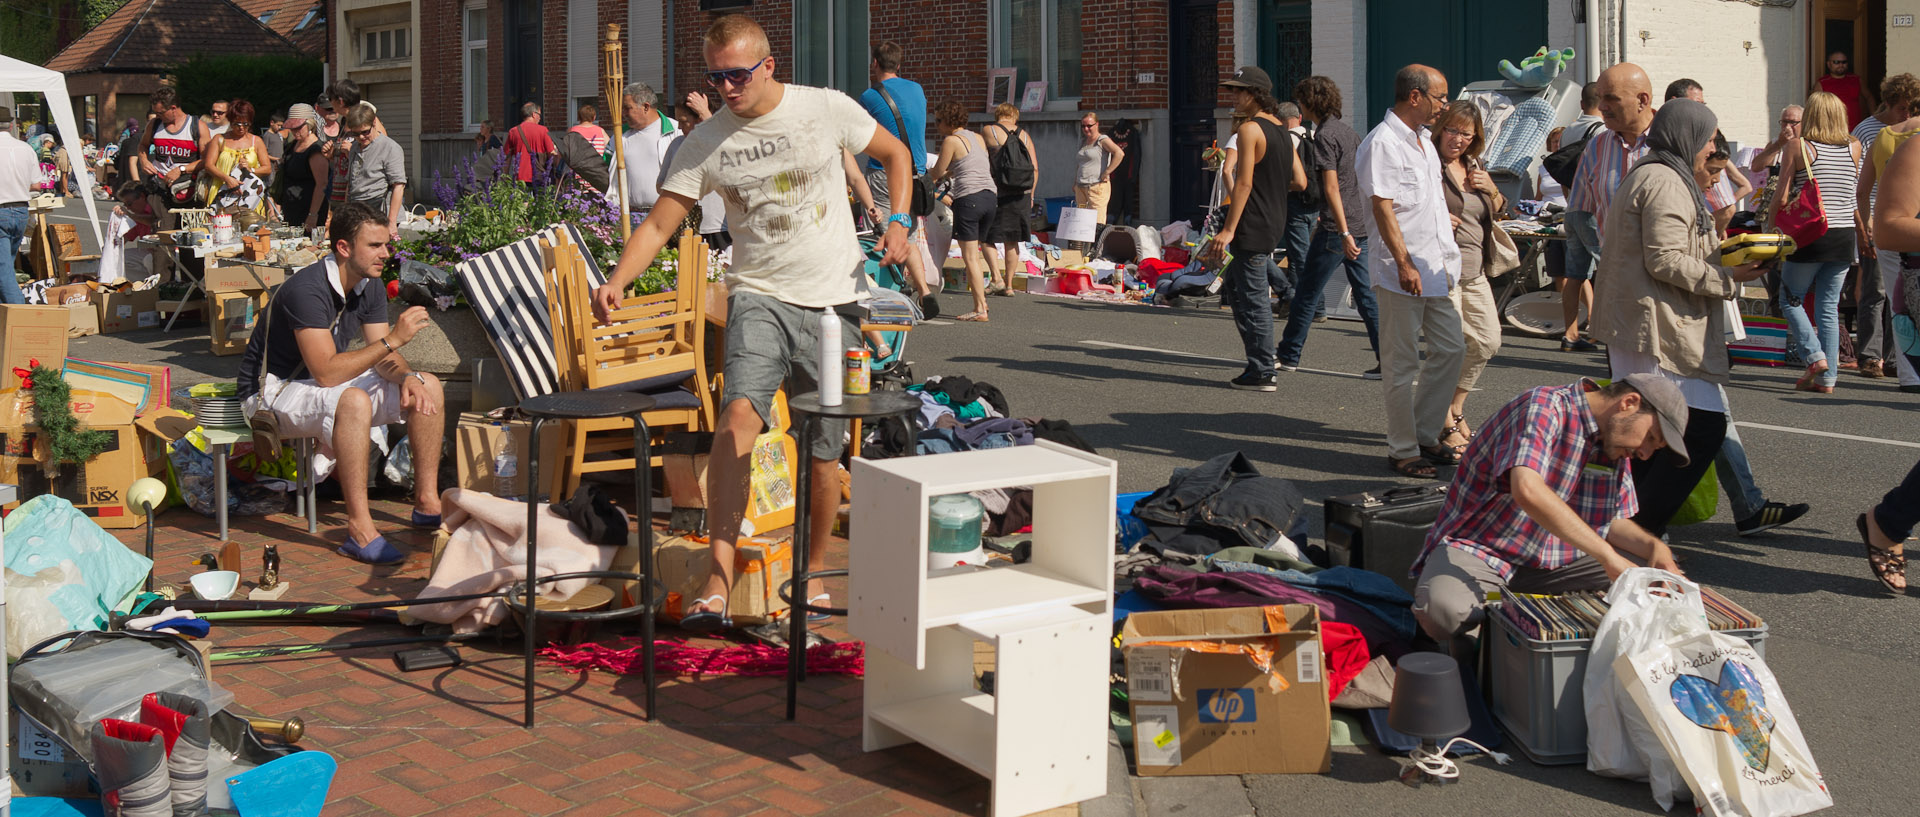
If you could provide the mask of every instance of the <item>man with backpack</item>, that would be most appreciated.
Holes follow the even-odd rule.
[[[994,107],[995,121],[982,129],[989,152],[989,169],[998,191],[995,215],[987,231],[983,245],[992,282],[990,293],[1006,294],[1019,264],[1019,245],[1028,238],[1030,230],[1029,215],[1032,209],[1034,189],[1038,178],[1037,152],[1028,133],[1018,127],[1019,109],[1012,104],[1003,102]]]
[[[920,83],[900,77],[898,73],[904,61],[904,48],[890,40],[874,44],[869,73],[874,84],[859,95],[859,103],[880,125],[908,146],[913,163],[915,188],[925,189],[920,180],[927,172],[926,159],[927,104],[924,91]],[[909,239],[916,246],[907,256],[906,267],[909,281],[915,286],[924,317],[935,318],[940,314],[938,302],[930,283],[922,250],[925,240],[920,212],[916,208],[900,207],[900,211],[913,213]],[[874,212],[869,215],[878,227],[880,218],[893,211],[885,170],[877,160],[869,156],[866,171],[867,181],[874,200]]]
[[[1643,69],[1633,63],[1621,63],[1603,71],[1592,90],[1605,129],[1590,128],[1591,137],[1577,141],[1578,133],[1563,133],[1563,144],[1580,145],[1575,172],[1565,183],[1569,202],[1567,220],[1569,239],[1566,279],[1582,281],[1576,296],[1590,300],[1591,278],[1602,249],[1607,211],[1613,194],[1628,172],[1648,151],[1646,136],[1655,114],[1650,81]],[[1577,321],[1570,321],[1560,345],[1562,351],[1591,352],[1599,346],[1580,336]],[[1563,286],[1563,305],[1571,286]],[[1583,105],[1589,94],[1583,90]],[[1576,280],[1576,273],[1587,277]]]
[[[1364,322],[1377,364],[1362,376],[1370,380],[1379,380],[1378,310],[1364,256],[1368,242],[1367,198],[1361,195],[1354,163],[1362,137],[1343,119],[1341,91],[1329,77],[1315,75],[1302,80],[1292,93],[1309,121],[1314,123],[1313,136],[1302,151],[1302,160],[1310,164],[1309,191],[1318,191],[1319,217],[1304,263],[1296,278],[1296,294],[1276,353],[1277,367],[1283,371],[1297,371],[1311,324],[1324,309],[1323,293],[1336,268],[1345,270],[1357,311]]]

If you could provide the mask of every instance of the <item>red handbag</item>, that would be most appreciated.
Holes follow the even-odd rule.
[[[1812,160],[1804,140],[1800,140],[1804,168],[1807,173],[1807,180],[1798,193],[1792,196],[1776,218],[1776,230],[1791,237],[1798,247],[1806,247],[1826,233],[1829,228],[1819,187],[1812,173]]]

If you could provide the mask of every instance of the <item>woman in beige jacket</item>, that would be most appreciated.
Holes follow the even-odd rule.
[[[1729,315],[1727,303],[1736,297],[1741,283],[1761,277],[1766,271],[1755,263],[1735,268],[1719,267],[1713,220],[1700,187],[1718,121],[1704,104],[1676,99],[1659,109],[1647,137],[1649,152],[1628,174],[1614,195],[1606,222],[1608,229],[1595,282],[1593,337],[1607,345],[1612,374],[1616,379],[1637,372],[1655,373],[1678,384],[1691,410],[1685,434],[1685,460],[1663,448],[1650,459],[1632,463],[1640,507],[1633,521],[1658,536],[1718,454],[1727,427],[1726,400],[1720,385],[1728,380],[1729,362],[1724,339]]]

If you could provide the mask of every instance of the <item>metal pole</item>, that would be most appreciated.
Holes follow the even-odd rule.
[[[614,184],[617,194],[623,243],[630,238],[631,228],[630,208],[622,132],[624,117],[624,62],[622,55],[619,24],[607,24],[606,29],[606,41],[603,46],[606,68],[606,95],[609,106],[614,110],[612,138],[614,148],[615,164]]]

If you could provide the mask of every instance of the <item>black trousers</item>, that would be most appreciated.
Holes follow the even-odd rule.
[[[1690,462],[1681,467],[1678,457],[1669,449],[1663,447],[1650,459],[1632,461],[1632,473],[1641,510],[1632,520],[1655,536],[1665,534],[1669,523],[1717,457],[1725,437],[1728,421],[1726,413],[1689,408],[1688,422],[1683,437]]]

